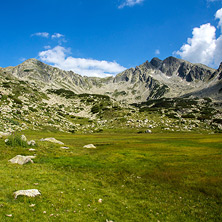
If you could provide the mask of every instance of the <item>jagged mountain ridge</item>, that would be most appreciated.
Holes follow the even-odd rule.
[[[186,95],[193,95],[201,97],[211,97],[221,101],[222,97],[222,65],[216,70],[201,64],[193,64],[184,60],[173,57],[169,57],[162,61],[158,58],[154,58],[149,62],[147,61],[141,65],[134,68],[127,69],[114,77],[101,78],[81,76],[71,71],[65,71],[60,69],[43,63],[35,59],[30,59],[15,67],[9,67],[1,69],[4,73],[13,75],[20,79],[25,80],[34,84],[41,90],[45,91],[49,89],[57,89],[62,88],[70,90],[76,93],[89,93],[104,94],[119,100],[125,101],[130,103],[135,102],[145,101],[152,98],[156,99],[163,97],[180,97]]]

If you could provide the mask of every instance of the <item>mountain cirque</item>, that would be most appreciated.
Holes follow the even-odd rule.
[[[100,78],[81,76],[71,71],[63,71],[58,68],[47,65],[35,59],[30,59],[15,67],[0,68],[0,131],[7,132],[19,131],[27,129],[38,130],[43,129],[51,131],[58,130],[72,133],[77,132],[86,133],[99,132],[106,129],[109,130],[117,128],[131,128],[140,129],[145,133],[149,129],[156,131],[162,130],[179,131],[199,130],[199,128],[209,131],[218,131],[222,130],[221,100],[222,100],[222,63],[217,70],[198,64],[193,64],[183,60],[172,57],[162,60],[154,58],[149,62],[147,61],[141,65],[124,71],[114,77]]]
[[[222,100],[222,65],[216,70],[201,64],[193,64],[183,60],[172,57],[168,57],[163,61],[157,58],[153,58],[150,62],[147,61],[141,65],[134,68],[128,69],[114,77],[100,78],[80,76],[71,71],[64,71],[54,67],[45,64],[35,59],[30,59],[15,67],[9,67],[0,70],[2,72],[8,75],[10,74],[18,78],[35,84],[37,88],[44,92],[48,89],[58,89],[62,88],[70,90],[78,94],[79,93],[100,94],[107,95],[118,100],[124,101],[128,103],[145,101],[149,99],[157,99],[163,97],[171,98],[192,95],[200,97],[210,97],[217,100]]]

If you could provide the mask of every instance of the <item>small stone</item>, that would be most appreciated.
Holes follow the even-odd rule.
[[[26,142],[27,140],[27,139],[25,135],[21,135],[21,140]]]
[[[83,147],[83,148],[92,149],[92,148],[96,148],[93,144],[89,144],[84,146]]]
[[[148,129],[144,132],[147,133],[152,133],[152,131]]]
[[[68,147],[61,147],[61,149],[66,149],[66,150],[70,148]]]
[[[6,214],[7,217],[12,217],[12,214]]]
[[[33,140],[31,140],[26,143],[30,146],[35,146],[36,144],[37,143]]]
[[[101,202],[104,200],[100,199],[98,201],[99,203],[103,203]]]
[[[31,148],[30,147],[29,151],[35,151],[35,149]]]
[[[33,204],[29,205],[29,207],[34,207],[35,205],[36,204]]]

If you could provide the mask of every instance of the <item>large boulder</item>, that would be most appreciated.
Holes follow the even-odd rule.
[[[18,155],[13,158],[8,161],[14,164],[24,165],[25,164],[30,162],[33,163],[33,160],[31,160],[35,158],[35,156],[26,156]]]
[[[64,143],[55,139],[56,138],[47,138],[43,139],[43,138],[39,140],[43,142],[45,141],[55,143],[62,145],[64,145]]]
[[[34,189],[30,189],[28,190],[21,190],[14,192],[14,195],[15,199],[19,196],[23,196],[34,197],[42,194],[38,191],[40,190]]]

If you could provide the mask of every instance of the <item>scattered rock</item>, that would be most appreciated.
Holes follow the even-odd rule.
[[[12,214],[6,214],[7,217],[12,217]]]
[[[10,139],[5,139],[5,143],[7,144],[9,140]]]
[[[26,142],[27,140],[27,139],[25,135],[21,135],[21,140]]]
[[[26,143],[30,146],[35,146],[36,144],[37,143],[33,140],[31,140]]]
[[[43,142],[45,141],[55,143],[62,145],[64,145],[64,143],[55,139],[56,138],[47,138],[43,139],[43,138],[39,140]]]
[[[148,130],[145,131],[145,133],[152,133],[152,131],[148,129]]]
[[[5,137],[7,137],[11,135],[11,134],[7,132],[8,133],[0,132],[0,138]]]
[[[31,148],[30,147],[29,151],[35,151],[35,149]]]
[[[34,189],[30,189],[28,190],[21,190],[14,192],[15,199],[19,196],[23,196],[34,197],[42,194],[38,191],[40,190]]]
[[[96,148],[93,144],[89,144],[82,147],[85,148],[91,149],[92,148]]]
[[[98,201],[99,203],[103,203],[101,202],[104,200],[100,199]]]
[[[32,159],[36,157],[34,156],[26,156],[18,155],[13,158],[8,161],[15,164],[16,163],[20,165],[21,165],[25,164],[29,162],[33,163],[33,160]]]
[[[69,147],[61,147],[61,149],[69,149]]]

